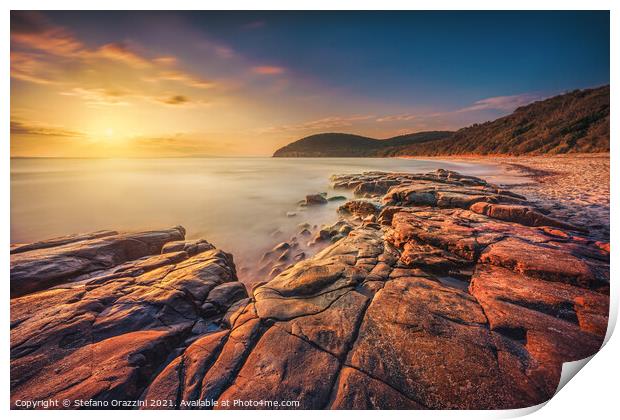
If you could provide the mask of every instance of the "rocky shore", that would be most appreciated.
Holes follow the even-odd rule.
[[[610,230],[610,153],[573,153],[568,154],[536,156],[470,156],[416,157],[411,159],[436,160],[450,160],[456,162],[495,164],[499,166],[501,175],[491,178],[490,181],[502,182],[506,175],[514,174],[524,178],[522,182],[510,182],[512,191],[527,196],[529,201],[548,210],[557,218],[588,226],[590,236],[609,243]]]
[[[534,181],[514,188],[541,205],[549,204],[549,208],[559,218],[576,221],[589,227],[591,236],[596,237],[603,241],[609,241],[610,233],[610,153],[592,153],[539,157],[499,158],[498,162],[509,170],[523,173]]]
[[[491,409],[529,407],[551,398],[558,384],[563,362],[584,358],[599,350],[606,332],[609,302],[609,244],[592,235],[583,224],[556,215],[544,205],[474,177],[442,170],[427,174],[371,173],[333,176],[334,189],[352,189],[358,198],[340,206],[341,222],[322,229],[314,239],[323,249],[311,258],[294,255],[291,243],[266,258],[278,262],[280,253],[287,253],[287,265],[259,280],[250,292],[238,281],[232,256],[204,240],[186,241],[183,227],[141,233],[95,232],[11,248],[11,401],[44,399],[141,401],[141,408],[238,408],[233,401],[296,401],[301,409],[399,408],[404,409]]]

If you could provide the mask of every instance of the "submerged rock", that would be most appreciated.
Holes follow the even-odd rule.
[[[336,196],[328,197],[327,200],[331,202],[332,201],[343,201],[347,199],[347,197],[340,195]]]
[[[321,194],[313,194],[311,195],[307,195],[305,200],[305,204],[308,206],[319,205],[327,204],[328,200]]]

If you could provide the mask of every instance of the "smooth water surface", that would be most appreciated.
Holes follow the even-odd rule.
[[[321,224],[336,221],[336,208],[343,202],[332,202],[327,205],[299,210],[296,204],[308,194],[323,192],[351,197],[351,191],[331,191],[328,178],[335,173],[353,173],[372,170],[426,172],[440,167],[478,176],[498,175],[498,166],[481,164],[382,158],[184,158],[179,159],[13,159],[11,165],[11,243],[24,243],[62,235],[106,229],[135,231],[166,228],[180,224],[186,228],[188,238],[205,238],[220,248],[233,253],[237,262],[250,263],[279,240],[285,240],[298,232],[300,223]],[[296,212],[297,216],[287,217],[286,212]]]

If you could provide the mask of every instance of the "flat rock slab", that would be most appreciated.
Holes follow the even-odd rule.
[[[105,400],[110,399],[130,400],[139,398],[145,387],[174,354],[202,336],[210,337],[222,330],[223,318],[236,301],[248,297],[245,288],[237,279],[232,256],[209,245],[197,250],[195,242],[188,247],[198,252],[191,257],[185,250],[143,257],[143,252],[158,253],[166,240],[181,241],[184,235],[182,228],[172,230],[139,234],[122,234],[58,245],[60,250],[50,247],[14,254],[18,256],[39,252],[39,264],[52,264],[72,253],[108,259],[110,265],[117,261],[117,266],[95,272],[80,281],[75,281],[74,273],[68,273],[55,288],[11,299],[11,374],[12,400],[57,398]],[[120,250],[127,251],[127,241],[140,249],[134,253],[114,253]],[[217,305],[214,311],[205,314],[203,307],[207,302]],[[141,258],[128,262],[135,255]],[[32,255],[28,255],[28,261],[34,261]]]
[[[184,239],[185,231],[181,226],[169,230],[126,234],[108,234],[108,232],[74,236],[67,239],[54,239],[44,243],[39,243],[21,247],[11,253],[11,296],[15,297],[36,291],[45,289],[56,284],[66,282],[81,275],[113,267],[130,260],[134,260],[148,255],[159,254],[165,243]]]

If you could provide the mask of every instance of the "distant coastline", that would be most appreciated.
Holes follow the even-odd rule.
[[[347,133],[324,133],[305,137],[275,151],[273,157],[390,157],[413,156],[491,156],[552,155],[571,153],[591,153],[610,152],[610,89],[607,85],[592,89],[577,90],[518,108],[511,114],[493,121],[477,124],[455,131],[429,131],[409,134],[381,140]]]

